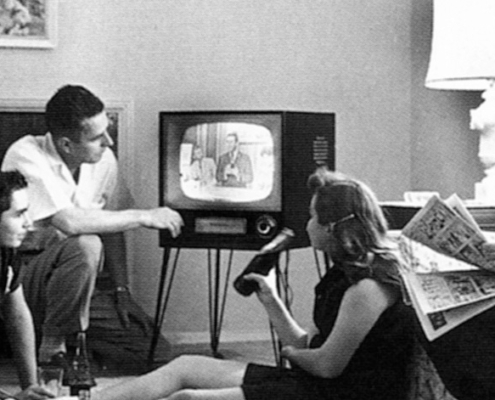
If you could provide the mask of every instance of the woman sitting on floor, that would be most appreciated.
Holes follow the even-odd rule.
[[[315,288],[314,321],[317,333],[313,335],[301,328],[290,315],[277,293],[273,271],[269,277],[253,274],[247,276],[259,284],[258,297],[265,309],[283,345],[282,356],[290,362],[291,368],[282,368],[243,363],[231,360],[221,360],[203,356],[181,356],[155,371],[120,385],[97,392],[93,397],[98,400],[151,399],[244,399],[248,400],[273,399],[364,399],[396,400],[404,399],[407,391],[406,369],[410,356],[412,345],[411,310],[403,304],[398,270],[400,259],[393,243],[387,238],[387,224],[372,190],[362,183],[320,167],[309,179],[309,186],[313,194],[307,231],[313,248],[326,252],[332,260],[332,266]]]

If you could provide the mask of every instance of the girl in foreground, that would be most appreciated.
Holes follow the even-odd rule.
[[[309,178],[309,186],[313,194],[307,231],[313,248],[327,252],[334,264],[315,288],[314,322],[318,332],[312,335],[300,327],[290,315],[277,293],[274,276],[247,275],[259,284],[258,297],[265,309],[283,344],[282,355],[292,364],[290,370],[200,356],[182,356],[148,374],[122,384],[95,393],[93,399],[101,400],[150,399],[227,399],[231,400],[352,399],[403,399],[407,390],[406,368],[410,355],[412,340],[411,313],[402,302],[400,284],[397,270],[400,260],[394,247],[387,238],[387,225],[374,194],[364,184],[321,168]]]

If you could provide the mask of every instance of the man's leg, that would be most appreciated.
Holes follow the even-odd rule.
[[[70,237],[48,248],[40,254],[32,259],[23,268],[23,285],[25,289],[27,301],[31,309],[37,330],[41,332],[42,338],[38,356],[41,362],[49,361],[51,356],[60,351],[65,351],[65,337],[69,334],[87,330],[89,323],[90,302],[102,257],[102,244],[100,238],[96,235],[82,235]]]

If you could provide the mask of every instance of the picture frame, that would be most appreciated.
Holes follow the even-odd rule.
[[[0,0],[0,47],[17,48],[28,48],[47,49],[54,48],[57,43],[57,20],[58,0]]]

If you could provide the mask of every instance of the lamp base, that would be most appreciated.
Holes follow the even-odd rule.
[[[482,97],[484,100],[478,108],[470,111],[471,120],[470,124],[470,128],[480,132],[479,148],[478,157],[484,169],[485,177],[482,181],[475,184],[475,199],[481,202],[495,204],[495,86],[493,85],[483,93]]]

